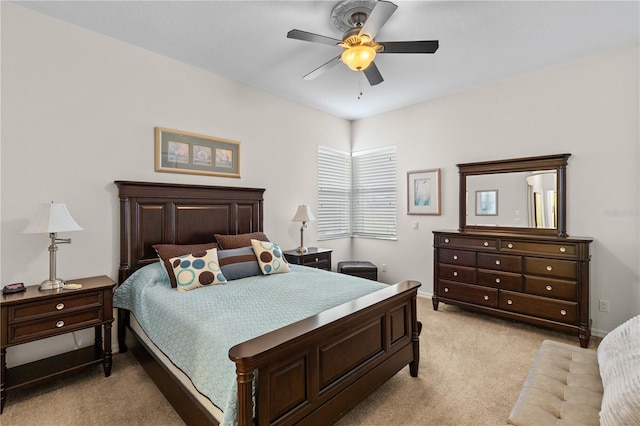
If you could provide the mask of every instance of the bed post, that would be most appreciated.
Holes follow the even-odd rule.
[[[252,393],[253,379],[254,375],[253,370],[246,372],[242,371],[239,363],[236,370],[237,378],[238,417],[238,426],[253,426],[253,400]]]
[[[415,293],[411,298],[411,303],[412,307],[411,310],[412,332],[413,355],[413,359],[410,363],[410,375],[413,377],[418,377],[418,372],[420,355],[419,340],[419,336],[422,326],[422,324],[417,321],[417,297]]]

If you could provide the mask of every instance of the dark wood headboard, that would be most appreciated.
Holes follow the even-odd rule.
[[[156,253],[152,245],[161,243],[168,244],[188,244],[205,243],[215,241],[214,234],[236,234],[263,231],[263,197],[264,189],[159,183],[124,181],[115,181],[119,191],[120,207],[120,256],[119,279],[120,283],[138,269],[158,260]]]

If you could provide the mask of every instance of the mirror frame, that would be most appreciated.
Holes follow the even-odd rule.
[[[536,235],[554,235],[558,237],[567,237],[566,228],[566,168],[570,154],[564,154],[500,160],[470,163],[458,164],[460,181],[459,204],[459,232],[506,232]],[[555,170],[557,182],[557,215],[556,228],[509,227],[501,226],[492,226],[466,225],[467,212],[466,181],[468,176],[476,175],[497,174],[515,172],[539,171],[542,170]]]

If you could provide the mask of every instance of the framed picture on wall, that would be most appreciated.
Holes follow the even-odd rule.
[[[407,172],[407,199],[408,205],[407,210],[407,214],[412,215],[440,215],[441,211],[440,206],[440,168],[424,170],[412,171]]]
[[[498,216],[498,190],[480,190],[476,192],[476,216]]]
[[[221,138],[212,137],[174,130],[155,127],[155,172],[163,172],[205,175],[240,178],[240,142]]]

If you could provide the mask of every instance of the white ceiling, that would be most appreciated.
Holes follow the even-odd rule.
[[[330,13],[337,1],[299,1],[67,1],[16,2],[23,6],[158,53],[350,120],[369,116],[565,62],[638,43],[640,31],[640,1],[394,1],[399,7],[375,38],[379,41],[439,40],[441,48],[434,54],[387,54],[376,57],[376,64],[386,81],[372,88],[362,73],[349,70],[343,63],[310,82],[301,77],[339,54],[342,48],[285,38],[287,32],[293,28],[341,39],[343,35],[331,24]]]

